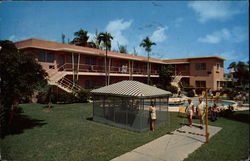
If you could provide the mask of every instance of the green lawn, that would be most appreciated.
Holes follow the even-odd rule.
[[[20,161],[106,161],[120,155],[161,136],[179,127],[184,118],[177,117],[177,113],[171,113],[171,123],[170,127],[165,126],[159,128],[154,132],[149,131],[140,133],[130,131],[95,122],[87,119],[92,116],[92,104],[78,104],[56,105],[50,110],[44,107],[40,104],[21,104],[23,111],[20,117],[16,117],[11,133],[1,140],[1,149],[2,159]],[[200,148],[189,156],[188,160],[226,160],[224,161],[247,159],[249,148],[249,123],[248,123],[221,118],[217,121],[209,124],[224,128],[210,140],[209,144],[205,144]],[[240,114],[245,117],[249,115],[248,111]]]

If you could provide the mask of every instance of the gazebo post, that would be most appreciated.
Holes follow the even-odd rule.
[[[115,106],[114,101],[115,103],[115,99],[116,98],[112,97],[113,99],[112,100],[114,107],[113,105],[114,118],[114,123],[115,121]]]
[[[95,106],[95,95],[93,95],[93,110],[92,108],[93,112],[93,118],[95,114],[94,110]]]

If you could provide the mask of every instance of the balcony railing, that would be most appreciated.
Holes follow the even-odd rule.
[[[74,67],[71,63],[67,63],[63,65],[59,67],[58,66],[58,71],[76,71],[78,68],[78,72],[88,72],[101,73],[105,73],[105,66],[99,65],[93,65],[83,64],[79,64],[79,68],[78,65],[74,65]],[[119,66],[121,67],[113,66],[107,66],[107,71],[108,69],[109,73],[124,74],[130,74],[131,69],[126,66]],[[132,74],[145,75],[147,75],[147,71],[146,69],[142,69],[134,68]],[[151,75],[158,75],[159,73],[159,71],[157,70],[151,70]]]

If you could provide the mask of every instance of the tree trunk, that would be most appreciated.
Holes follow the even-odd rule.
[[[107,78],[107,47],[106,45],[106,50],[105,63],[105,85],[107,86],[108,85]]]
[[[147,69],[147,76],[148,74],[147,79],[147,83],[149,86],[150,81],[150,77],[149,64],[149,53],[148,51],[148,56]]]

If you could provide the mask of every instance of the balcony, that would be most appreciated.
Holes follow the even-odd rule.
[[[176,71],[175,75],[188,76],[190,75],[190,72],[188,71]]]
[[[71,63],[67,63],[63,65],[62,65],[57,68],[59,72],[60,71],[73,72],[73,66],[75,72],[78,68],[78,72],[80,73],[82,72],[87,73],[105,73],[105,66],[99,65],[92,65],[84,64],[74,65],[74,67]],[[133,69],[133,73],[130,73],[131,70],[132,69],[126,66],[119,66],[121,67],[113,66],[107,66],[107,70],[112,74],[125,74],[130,75],[128,74],[139,75],[147,75],[147,70],[145,69],[141,69],[135,68]],[[151,70],[151,75],[159,75],[159,71],[157,70]]]

